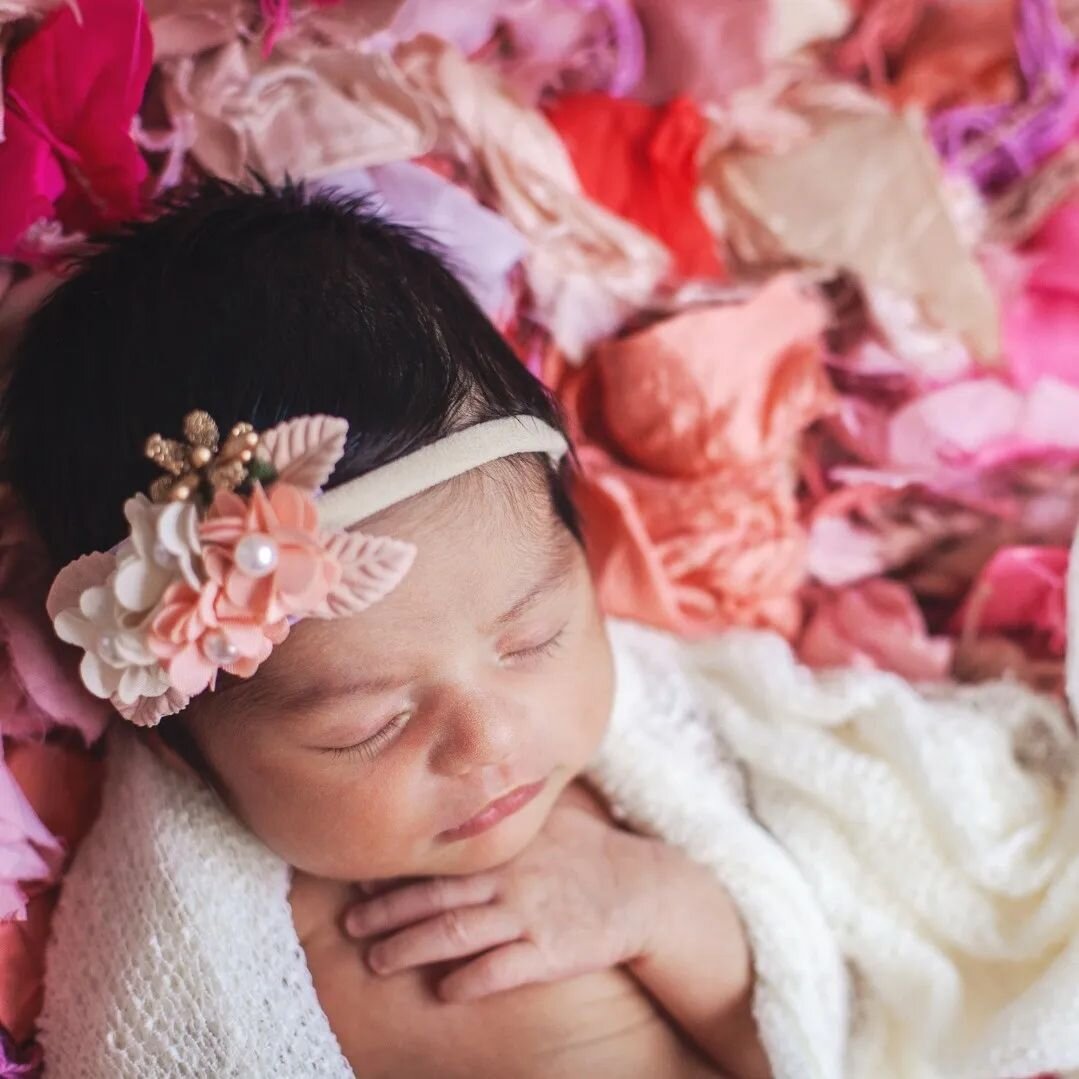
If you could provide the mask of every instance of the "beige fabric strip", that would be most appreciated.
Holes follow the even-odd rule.
[[[568,443],[562,434],[539,419],[528,415],[488,421],[454,433],[409,455],[347,482],[320,496],[317,501],[321,526],[326,529],[346,529],[392,506],[488,463],[521,453],[546,453],[557,463],[568,450]]]

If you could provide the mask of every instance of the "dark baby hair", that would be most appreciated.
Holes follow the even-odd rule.
[[[360,199],[333,193],[308,194],[300,184],[258,185],[252,190],[212,180],[146,222],[134,224],[98,242],[30,320],[16,350],[13,376],[0,404],[8,476],[24,500],[57,566],[91,550],[108,550],[125,535],[122,504],[159,474],[142,454],[150,433],[179,437],[183,417],[194,408],[208,411],[224,430],[243,420],[261,431],[295,415],[322,413],[343,417],[350,425],[349,440],[330,487],[428,444],[456,427],[521,413],[563,428],[554,398],[522,364],[426,239],[380,218]],[[579,534],[564,474],[543,460],[556,512],[575,535]]]

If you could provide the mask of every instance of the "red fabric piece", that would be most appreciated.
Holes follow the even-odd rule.
[[[596,201],[660,239],[673,253],[678,271],[688,278],[725,276],[715,240],[697,210],[695,198],[698,181],[697,154],[706,129],[694,102],[682,96],[659,108],[595,92],[561,96],[547,109],[547,116],[565,144],[585,192]]]
[[[11,55],[5,74],[5,139],[0,145],[0,174],[4,179],[4,197],[0,202],[0,255],[13,255],[25,230],[38,219],[58,216],[67,230],[87,231],[137,215],[140,205],[140,187],[147,174],[147,166],[131,136],[132,119],[140,106],[153,59],[153,41],[141,0],[94,0],[80,5],[77,17],[73,5],[61,7]]]

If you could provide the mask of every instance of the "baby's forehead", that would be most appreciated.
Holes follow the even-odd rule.
[[[288,692],[296,683],[311,684],[346,675],[359,665],[408,667],[411,654],[452,645],[454,634],[493,625],[536,588],[552,591],[569,578],[582,558],[579,545],[557,514],[541,468],[530,473],[521,466],[477,471],[367,520],[358,528],[375,536],[389,536],[416,544],[417,554],[412,569],[396,591],[358,615],[329,623],[312,618],[295,625],[287,641],[276,650],[248,687],[235,686],[238,695],[272,699],[276,691]]]

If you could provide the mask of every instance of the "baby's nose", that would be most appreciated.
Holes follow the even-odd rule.
[[[501,702],[491,701],[471,701],[456,708],[446,718],[432,749],[431,766],[436,773],[449,776],[461,776],[479,768],[500,764],[512,755],[516,739],[516,725],[510,711]]]

